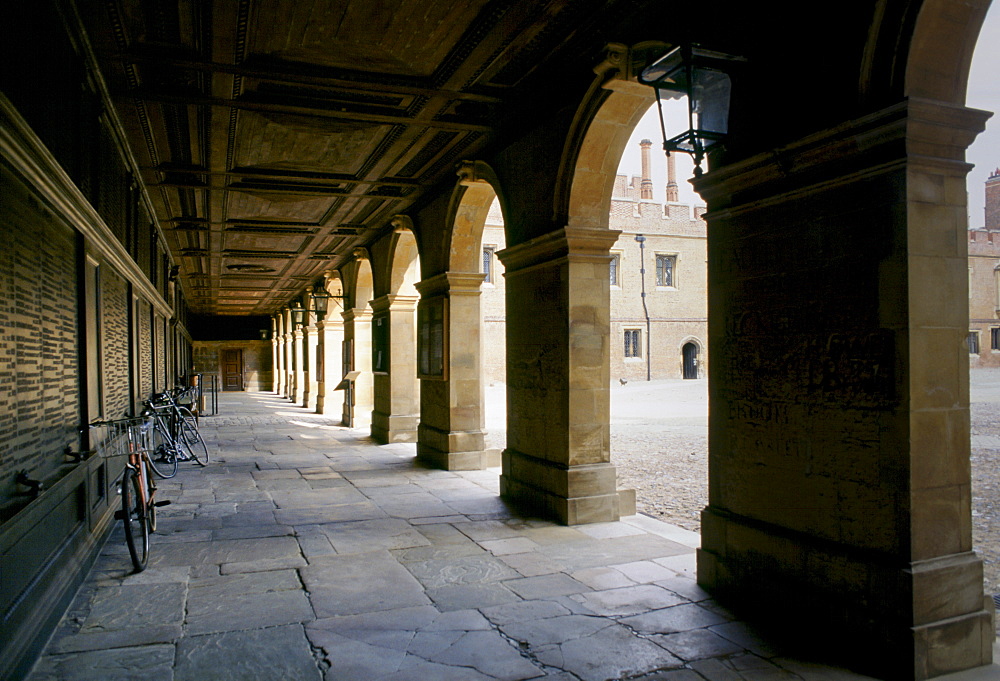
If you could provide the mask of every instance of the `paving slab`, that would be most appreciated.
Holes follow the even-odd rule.
[[[354,614],[428,604],[430,601],[419,582],[386,551],[340,556],[324,557],[301,569],[300,573],[318,618]]]
[[[637,675],[672,667],[680,668],[684,663],[653,642],[636,636],[623,626],[612,624],[591,635],[552,645],[542,646],[532,651],[540,662],[574,674],[584,681],[602,681]]]
[[[177,644],[177,660],[173,677],[174,681],[202,681],[208,677],[216,681],[258,681],[263,678],[278,679],[285,681],[318,681],[323,678],[301,625],[282,626],[186,637]]]
[[[46,656],[40,660],[31,677],[35,681],[135,681],[139,679],[177,679],[174,674],[175,650],[174,645],[138,645],[133,647],[105,649],[74,654]]]

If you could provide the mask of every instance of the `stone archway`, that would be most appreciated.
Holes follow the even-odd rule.
[[[343,423],[351,427],[362,428],[370,426],[373,408],[372,335],[372,301],[374,293],[373,273],[367,249],[355,249],[353,260],[341,270],[345,289],[345,308],[343,312],[344,326],[343,367],[351,383],[347,388],[343,408]]]
[[[416,286],[420,271],[419,251],[410,220],[407,216],[397,216],[392,222],[395,231],[384,242],[379,252],[383,254],[381,283],[376,279],[376,297],[372,302],[372,368],[374,376],[374,404],[371,427],[372,437],[381,442],[416,442],[419,419],[419,383],[417,377],[416,322],[416,309],[419,296]]]
[[[497,180],[491,169],[483,162],[464,162],[458,169],[459,181],[452,194],[446,217],[450,227],[448,233],[447,271],[421,281],[417,286],[421,295],[419,318],[421,397],[421,420],[419,428],[418,457],[430,465],[451,470],[480,469],[501,464],[499,452],[485,449],[484,412],[484,393],[482,375],[483,340],[481,327],[480,296],[484,275],[479,269],[483,229],[492,203],[497,197]],[[437,364],[431,361],[431,357],[441,357]],[[433,325],[440,324],[440,333]]]

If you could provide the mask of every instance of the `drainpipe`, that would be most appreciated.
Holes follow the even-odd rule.
[[[650,327],[650,318],[646,300],[645,279],[644,256],[644,243],[646,239],[641,233],[635,236],[635,241],[639,243],[640,251],[641,298],[645,317],[646,325],[647,353],[646,351],[647,365],[647,381],[651,381],[651,355],[650,350],[651,346]]]

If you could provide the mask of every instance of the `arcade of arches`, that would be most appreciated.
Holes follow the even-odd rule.
[[[884,678],[925,679],[991,662],[994,608],[982,589],[982,565],[971,546],[965,152],[990,115],[963,105],[968,66],[989,0],[863,0],[820,9],[821,21],[789,2],[763,13],[755,3],[601,0],[356,3],[241,0],[230,3],[40,0],[5,10],[0,107],[2,262],[0,329],[0,494],[3,516],[3,664],[20,664],[50,628],[111,525],[107,472],[93,458],[67,463],[63,451],[87,449],[77,427],[119,413],[192,371],[192,345],[270,326],[274,391],[389,442],[417,442],[418,458],[435,467],[471,469],[502,463],[501,494],[527,511],[571,524],[612,521],[633,510],[629,492],[618,490],[609,445],[609,249],[617,236],[606,224],[617,162],[653,92],[637,83],[636,72],[683,40],[747,58],[734,80],[729,140],[694,184],[708,206],[710,466],[697,581],[724,604],[803,646],[818,638],[847,665]],[[479,310],[481,229],[494,196],[503,208],[507,247],[497,254],[506,269],[507,447],[501,454],[484,449]],[[20,471],[47,484],[30,500],[15,481]]]

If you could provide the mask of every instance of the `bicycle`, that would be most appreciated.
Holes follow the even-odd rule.
[[[156,531],[156,507],[168,505],[170,501],[155,501],[157,489],[151,472],[149,448],[152,423],[147,417],[92,422],[90,429],[103,428],[106,434],[96,449],[106,458],[121,456],[127,457],[120,481],[121,509],[115,513],[115,518],[123,521],[124,533],[131,560],[136,572],[142,572],[148,563],[149,551],[149,534]]]
[[[157,438],[156,449],[164,452],[164,464],[171,465],[169,454],[172,449],[174,453],[172,465],[176,470],[176,460],[185,458],[184,454],[201,466],[208,465],[209,457],[207,447],[197,425],[197,417],[186,407],[179,405],[175,398],[176,390],[157,394],[144,403],[146,410],[154,420],[154,433]]]

